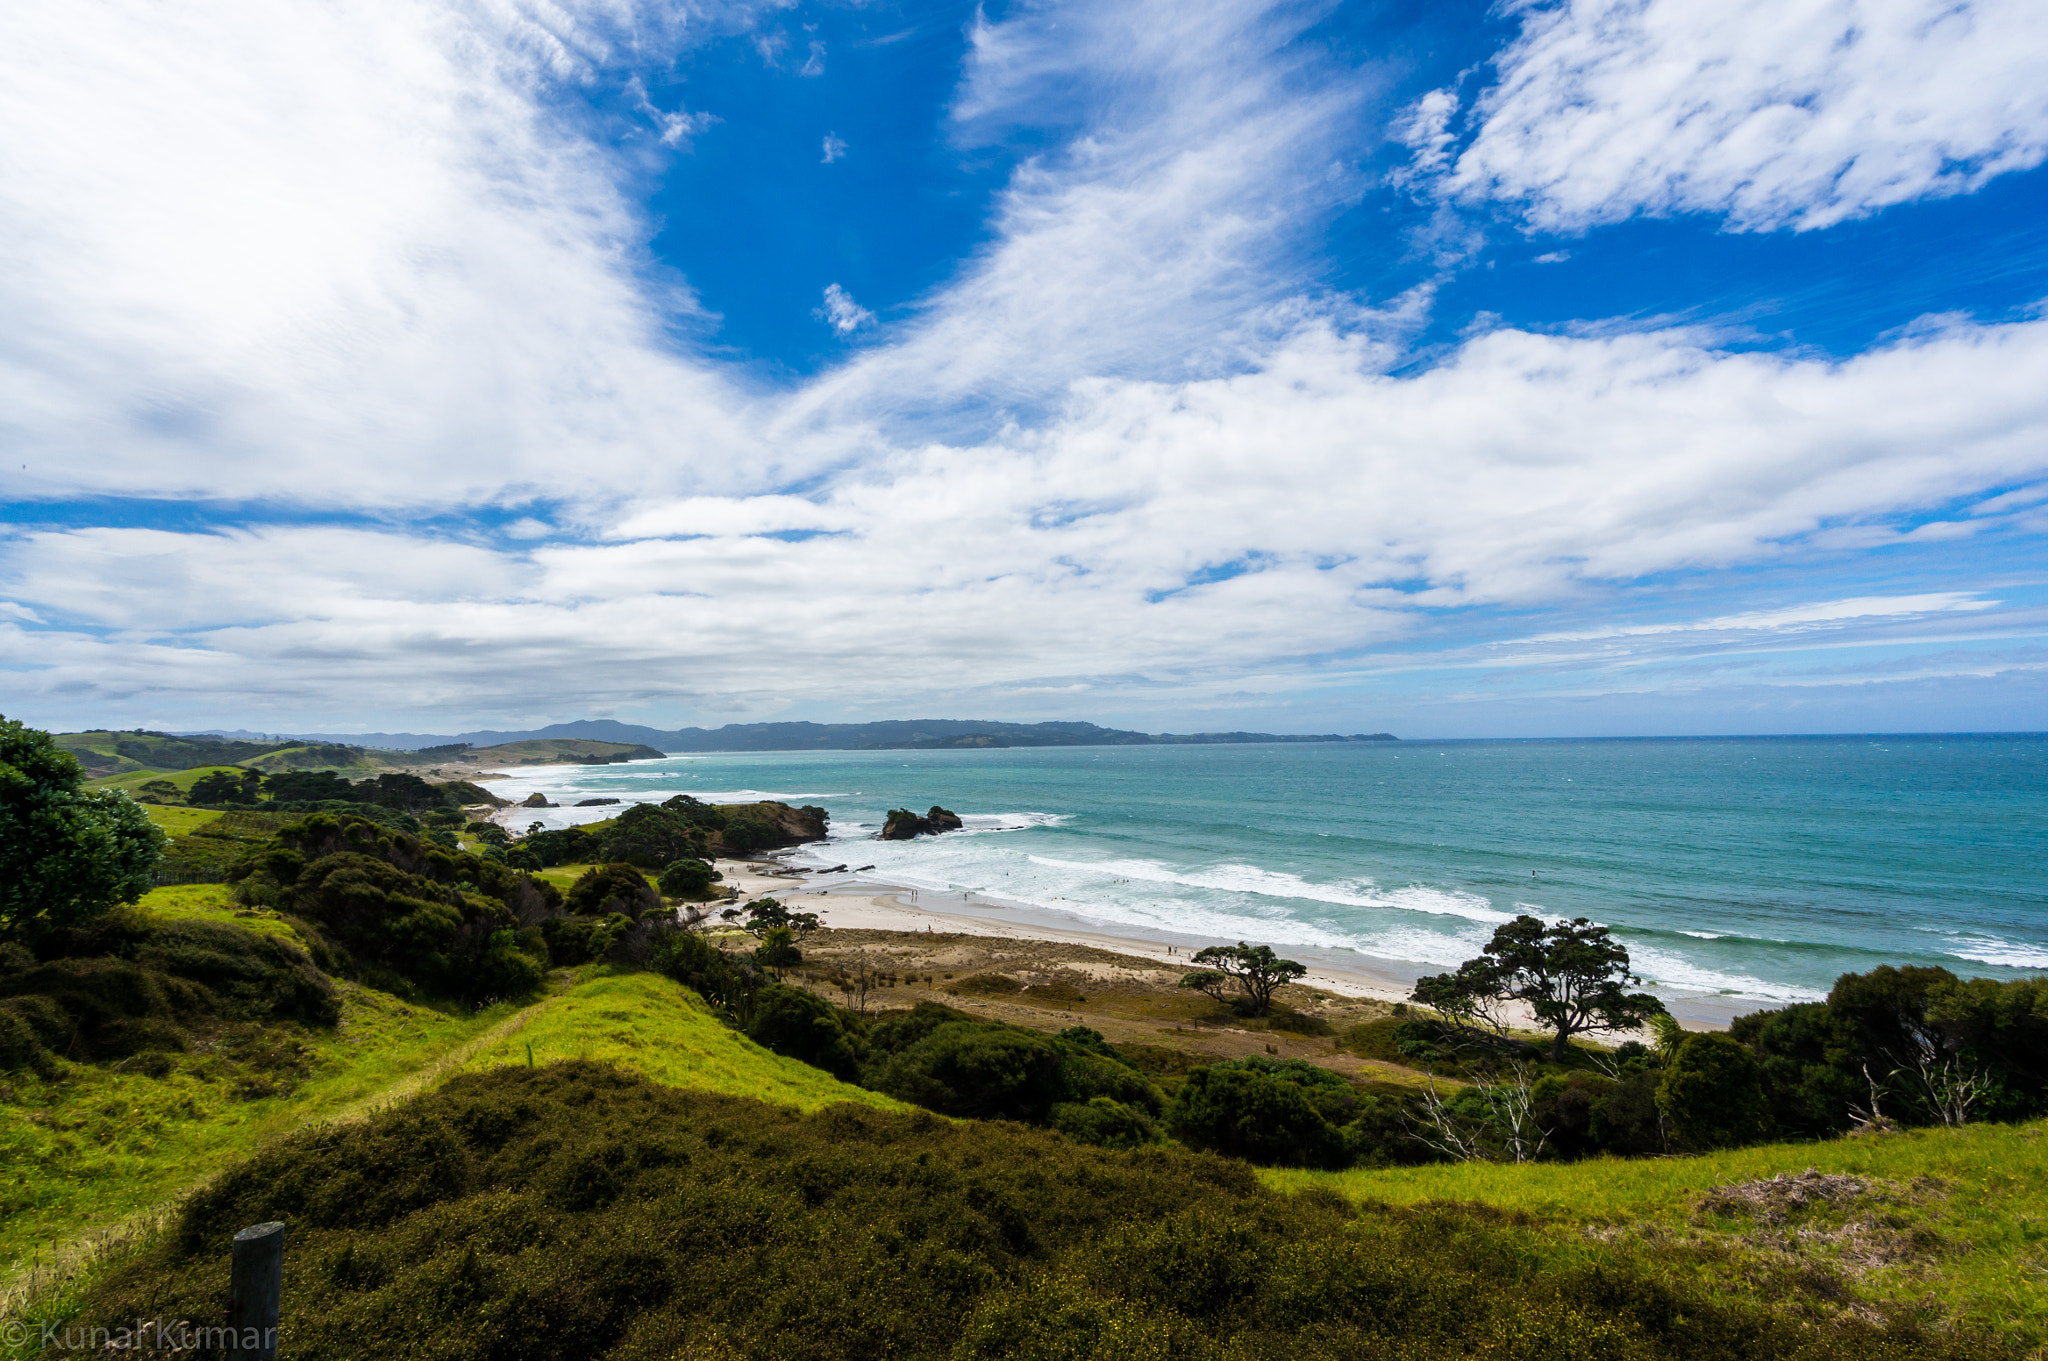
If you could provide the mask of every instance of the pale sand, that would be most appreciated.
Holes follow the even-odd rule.
[[[949,933],[1087,945],[1175,968],[1190,968],[1192,950],[1216,941],[1166,941],[1049,920],[1043,909],[1004,903],[983,893],[949,894],[889,884],[850,874],[796,874],[770,859],[716,861],[726,885],[738,890],[740,903],[771,895],[794,910],[816,912],[825,926],[846,929]],[[1310,966],[1304,984],[1341,996],[1405,1002],[1422,968],[1342,951],[1290,946],[1286,953]],[[1687,1030],[1725,1030],[1736,1013],[1755,1009],[1757,1003],[1693,997],[1668,999],[1671,1012]],[[1650,1043],[1655,1036],[1645,1031],[1591,1037],[1608,1045],[1632,1038]],[[1523,1010],[1515,1019],[1517,1025],[1534,1028],[1534,1016]]]
[[[772,862],[719,860],[715,865],[743,902],[769,895],[796,911],[816,912],[827,927],[1013,938],[1080,944],[1139,958],[1171,968],[1191,968],[1189,945],[1049,922],[1021,908],[979,894],[959,895],[912,889],[848,875],[777,874],[759,868]],[[1364,964],[1349,968],[1317,958],[1302,982],[1339,995],[1389,1001],[1405,1000],[1412,984],[1393,972],[1379,972]],[[1329,953],[1290,949],[1296,955]]]

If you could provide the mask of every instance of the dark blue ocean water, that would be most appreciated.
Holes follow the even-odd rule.
[[[1885,963],[1942,964],[1960,973],[2007,977],[2048,969],[2048,736],[1585,740],[704,755],[616,766],[519,772],[500,792],[638,798],[751,794],[825,805],[837,837],[868,837],[890,807],[942,804],[968,817],[968,833],[912,842],[832,846],[824,859],[876,864],[875,877],[928,889],[970,890],[1119,929],[1344,950],[1433,970],[1470,957],[1498,923],[1519,912],[1592,919],[1614,928],[1651,984],[1669,996],[1782,1001],[1822,995],[1836,975]],[[607,812],[563,809],[557,821]]]

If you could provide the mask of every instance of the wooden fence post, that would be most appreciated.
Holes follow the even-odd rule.
[[[247,1227],[236,1234],[233,1241],[229,1323],[233,1339],[231,1346],[233,1355],[255,1361],[275,1361],[280,1316],[285,1225],[273,1222]]]

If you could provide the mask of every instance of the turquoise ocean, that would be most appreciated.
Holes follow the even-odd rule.
[[[685,755],[614,766],[525,769],[492,786],[501,794],[658,800],[683,792],[709,801],[769,797],[828,808],[835,841],[799,854],[799,864],[871,866],[863,881],[978,896],[988,909],[1184,945],[1244,939],[1404,978],[1457,965],[1513,914],[1592,919],[1613,929],[1653,989],[1703,1017],[1823,996],[1837,975],[1885,964],[1939,964],[1962,974],[2007,978],[2048,968],[2048,735],[1480,741]],[[965,816],[966,831],[907,843],[871,840],[888,809],[937,803]],[[608,816],[616,808],[561,808],[538,815],[550,826]]]

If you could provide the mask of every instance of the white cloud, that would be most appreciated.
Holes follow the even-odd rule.
[[[1412,105],[1397,122],[1393,130],[1394,139],[1412,150],[1411,163],[1397,175],[1397,182],[1406,183],[1420,177],[1438,173],[1448,165],[1451,148],[1456,139],[1449,125],[1459,106],[1458,96],[1451,88],[1429,91]]]
[[[1498,58],[1499,80],[1477,102],[1478,131],[1446,179],[1449,192],[1510,202],[1537,230],[1574,231],[1640,214],[1712,213],[1739,229],[1818,228],[1914,199],[1966,192],[1999,174],[2040,164],[2048,147],[2048,29],[2036,0],[1579,0],[1544,6],[1520,0],[1521,34]],[[1442,90],[1415,106],[1410,127],[1435,126]],[[1417,167],[1441,164],[1442,148],[1429,137],[1417,145]]]
[[[1409,378],[1375,373],[1370,346],[1311,326],[1246,374],[1181,383],[1099,380],[1081,385],[1059,420],[974,446],[885,449],[805,496],[645,499],[588,542],[500,552],[398,533],[294,528],[221,536],[98,530],[44,534],[10,544],[0,581],[47,618],[120,631],[103,644],[78,635],[34,647],[52,679],[105,700],[144,680],[163,644],[176,640],[192,694],[245,695],[250,709],[424,711],[435,694],[463,713],[519,713],[536,695],[760,712],[797,693],[816,703],[1068,693],[1148,693],[1161,703],[1245,688],[1279,695],[1332,683],[1325,661],[1440,632],[1442,607],[1599,608],[1640,577],[1802,559],[1819,538],[1850,525],[1896,540],[1914,508],[2048,479],[2048,323],[1951,328],[1843,362],[1714,350],[1686,332],[1579,338],[1497,330],[1468,341],[1440,367]],[[2010,613],[1973,592],[1925,591],[1811,601],[1535,636],[1509,649],[1547,666],[1578,656],[1604,667],[1738,637],[1784,637],[1918,619],[1988,620]],[[2016,501],[1986,518],[2033,513]],[[2004,675],[2016,662],[1973,662]]]
[[[827,323],[841,336],[848,336],[857,330],[874,322],[874,313],[860,306],[840,284],[833,283],[827,285],[823,293],[823,305],[813,313],[814,317]]]
[[[818,40],[811,40],[808,45],[808,53],[805,61],[796,74],[802,77],[818,77],[825,73],[826,44]]]
[[[1989,610],[2000,603],[1963,592],[1938,592],[1893,597],[1860,597],[1811,603],[1698,620],[1614,626],[1591,630],[1538,635],[1529,642],[1582,641],[1695,632],[1733,633],[1744,632],[1787,632],[1874,619]]]
[[[1328,168],[1357,138],[1377,77],[1339,66],[1295,40],[1316,18],[1306,7],[1146,2],[1118,6],[1044,0],[1012,7],[1003,23],[978,22],[952,117],[956,138],[972,148],[1018,139],[1041,149],[1022,164],[993,207],[994,242],[880,346],[809,388],[771,430],[778,441],[802,440],[813,422],[838,429],[896,411],[1047,401],[1075,379],[1101,375],[1178,378],[1238,368],[1299,322],[1305,310],[1294,269],[1312,232],[1350,191]]]
[[[640,268],[647,225],[619,189],[631,167],[549,113],[552,81],[605,79],[614,10],[455,10],[391,0],[360,10],[258,6],[222,14],[88,0],[99,28],[8,12],[0,78],[1,422],[44,492],[174,494],[367,508],[378,527],[260,527],[227,534],[84,528],[0,538],[1,644],[12,690],[87,708],[141,696],[212,714],[529,714],[657,702],[733,713],[789,703],[1092,694],[1276,695],[1327,683],[1329,659],[1430,642],[1465,610],[1545,611],[1520,645],[1617,657],[1854,622],[2010,618],[1969,591],[1854,595],[1817,580],[1806,602],[1752,610],[1714,596],[1685,618],[1566,639],[1549,612],[1595,609],[1646,577],[1780,563],[1961,533],[2041,533],[2048,468],[2048,323],[1933,318],[1850,360],[1732,351],[1690,330],[1541,336],[1490,323],[1414,370],[1400,341],[1428,310],[1426,288],[1383,308],[1302,293],[1303,240],[1350,192],[1327,171],[1357,139],[1374,81],[1293,44],[1314,13],[1243,6],[1025,4],[978,28],[951,126],[972,147],[1018,137],[1038,147],[996,201],[991,244],[947,286],[886,328],[835,281],[816,314],[842,336],[876,328],[848,362],[784,396],[748,389],[668,338],[688,306]],[[1424,165],[1450,165],[1456,106],[1447,94],[1402,130]],[[468,501],[537,508],[497,533],[406,527]],[[1516,88],[1480,109],[1479,153]]]
[[[848,149],[848,143],[833,133],[828,132],[823,139],[821,163],[830,164],[844,157]]]
[[[489,500],[542,484],[569,494],[630,480],[687,488],[753,462],[741,393],[709,366],[676,355],[663,328],[688,323],[694,304],[682,291],[655,291],[639,271],[647,225],[618,189],[624,165],[548,109],[556,83],[607,80],[610,33],[629,18],[641,50],[677,40],[662,13],[508,4],[471,8],[392,0],[340,7],[264,0],[199,7],[85,0],[0,11],[0,314],[0,437],[30,465],[25,491],[288,499],[346,505]]]

